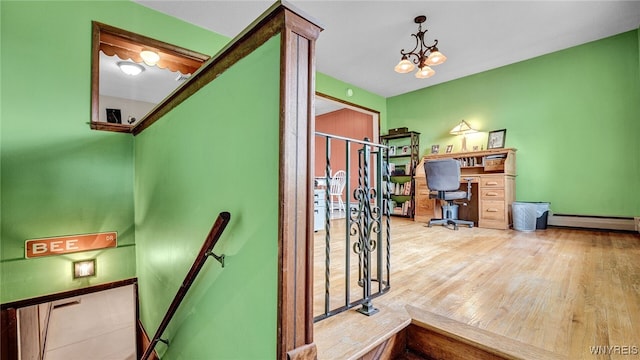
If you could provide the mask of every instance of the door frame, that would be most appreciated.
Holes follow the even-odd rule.
[[[0,357],[1,360],[18,360],[18,345],[19,338],[17,322],[17,312],[21,308],[72,298],[125,286],[133,285],[134,293],[135,315],[137,325],[136,328],[136,358],[140,357],[142,348],[141,339],[143,332],[140,325],[139,316],[138,285],[137,278],[130,278],[123,280],[57,293],[6,303],[0,304],[0,308],[2,321],[2,353]]]

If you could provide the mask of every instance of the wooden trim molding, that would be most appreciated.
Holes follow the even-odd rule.
[[[326,94],[320,92],[316,92],[316,96],[339,103],[343,104],[349,107],[357,108],[370,113],[376,114],[380,117],[380,111],[363,106],[358,104],[352,103],[348,101]]]
[[[317,359],[317,348],[315,343],[310,343],[296,348],[288,352],[287,353],[287,360],[298,360]]]
[[[200,53],[112,26],[92,20],[91,79],[91,120],[90,125],[91,129],[127,133],[132,131],[132,125],[126,124],[117,124],[98,121],[99,117],[99,76],[100,50],[110,56],[117,55],[122,59],[129,59],[139,63],[143,61],[139,54],[144,49],[153,50],[161,55],[161,60],[156,64],[160,68],[167,68],[173,71],[180,71],[184,74],[193,73],[205,62],[210,58],[208,55]]]
[[[278,1],[236,37],[225,47],[210,59],[194,74],[160,104],[156,107],[130,130],[135,136],[157,121],[163,116],[203,87],[212,81],[237,62],[251,53],[275,35],[283,31],[285,18],[283,14],[284,9],[292,13],[292,6],[282,1]]]
[[[106,290],[129,285],[137,284],[137,278],[126,279],[117,281],[88,287],[76,289],[58,293],[38,297],[1,304],[0,309],[5,310],[11,308],[18,308],[36,305],[43,303],[50,302],[72,297],[80,296],[92,293]]]

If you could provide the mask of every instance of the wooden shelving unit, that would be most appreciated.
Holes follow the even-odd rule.
[[[395,168],[390,177],[390,182],[393,188],[391,198],[397,206],[392,209],[392,215],[413,218],[415,213],[415,184],[414,179],[415,173],[415,168],[419,160],[419,137],[420,133],[412,131],[388,135],[382,135],[380,138],[382,144],[389,146],[389,161]],[[400,170],[405,170],[402,174]]]

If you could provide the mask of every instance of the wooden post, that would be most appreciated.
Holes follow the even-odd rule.
[[[317,351],[313,339],[313,210],[313,178],[314,160],[313,156],[315,124],[313,110],[313,101],[315,94],[315,42],[322,29],[299,15],[288,5],[283,5],[282,9],[283,29],[281,33],[280,165],[279,212],[279,265],[278,318],[278,359],[315,359]]]

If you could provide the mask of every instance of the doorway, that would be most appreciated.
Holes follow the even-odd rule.
[[[315,99],[316,103],[315,110],[315,131],[322,133],[360,140],[368,139],[372,142],[379,143],[379,113],[374,111],[321,94],[317,94]],[[331,173],[327,174],[326,163],[326,140],[321,137],[315,137],[315,165],[314,174],[315,178],[320,180],[330,178],[339,171],[346,169],[346,148],[341,144],[332,146],[330,155]],[[355,190],[358,186],[358,171],[357,164],[351,164],[348,176],[350,188]],[[358,159],[358,148],[354,146],[350,150],[349,159]],[[343,200],[347,204],[355,200],[353,194],[345,194]]]
[[[22,301],[14,307],[15,321],[15,344],[4,344],[14,349],[8,358],[24,360],[111,359],[136,360],[137,356],[137,291],[135,282],[109,288],[98,287],[92,291],[83,288],[75,293],[71,292]],[[3,309],[3,314],[13,309]]]

